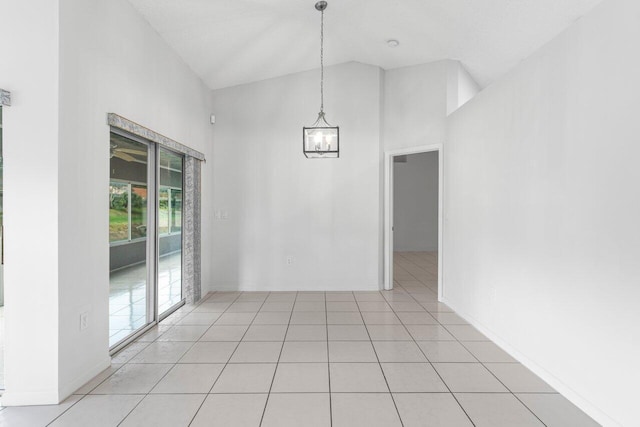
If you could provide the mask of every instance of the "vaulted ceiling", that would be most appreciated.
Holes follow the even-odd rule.
[[[389,69],[447,59],[459,59],[482,87],[490,84],[594,7],[600,0],[330,0],[325,16],[325,65],[356,61]],[[320,14],[314,8],[315,0],[129,0],[167,42],[205,82],[212,90],[311,69],[318,67]],[[394,49],[387,46],[388,39],[397,39],[401,44]]]

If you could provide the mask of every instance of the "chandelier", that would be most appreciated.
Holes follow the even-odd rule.
[[[320,41],[320,111],[317,119],[315,123],[308,127],[303,127],[303,149],[304,155],[308,158],[339,158],[339,127],[330,125],[325,118],[324,105],[324,63],[323,59],[324,49],[324,12],[328,5],[326,1],[318,1],[315,5],[315,9],[321,12]]]

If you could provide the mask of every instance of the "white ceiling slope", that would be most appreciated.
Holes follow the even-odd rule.
[[[491,83],[594,7],[602,0],[330,0],[325,16],[325,65],[354,61],[375,65],[389,69],[447,59],[459,59],[482,87]],[[319,13],[314,8],[315,0],[129,0],[133,5],[212,90],[315,68],[319,66]],[[390,38],[398,39],[401,45],[393,50],[385,43]]]

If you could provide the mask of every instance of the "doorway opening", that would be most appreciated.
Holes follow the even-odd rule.
[[[113,352],[125,345],[138,335],[172,312],[184,303],[182,287],[182,223],[184,155],[169,150],[154,143],[122,131],[111,130],[110,140],[109,227],[110,273],[109,320],[109,344]]]
[[[385,156],[385,240],[384,248],[385,266],[384,288],[389,290],[398,285],[403,288],[433,293],[438,299],[442,299],[442,192],[443,188],[442,169],[442,154],[441,145],[418,147],[387,152]]]

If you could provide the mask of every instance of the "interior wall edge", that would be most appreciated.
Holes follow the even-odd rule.
[[[61,389],[59,393],[60,398],[58,403],[60,403],[73,394],[77,390],[86,384],[96,376],[96,372],[100,373],[111,366],[111,357],[107,355],[107,357],[89,369],[86,370],[69,383],[64,385]]]

